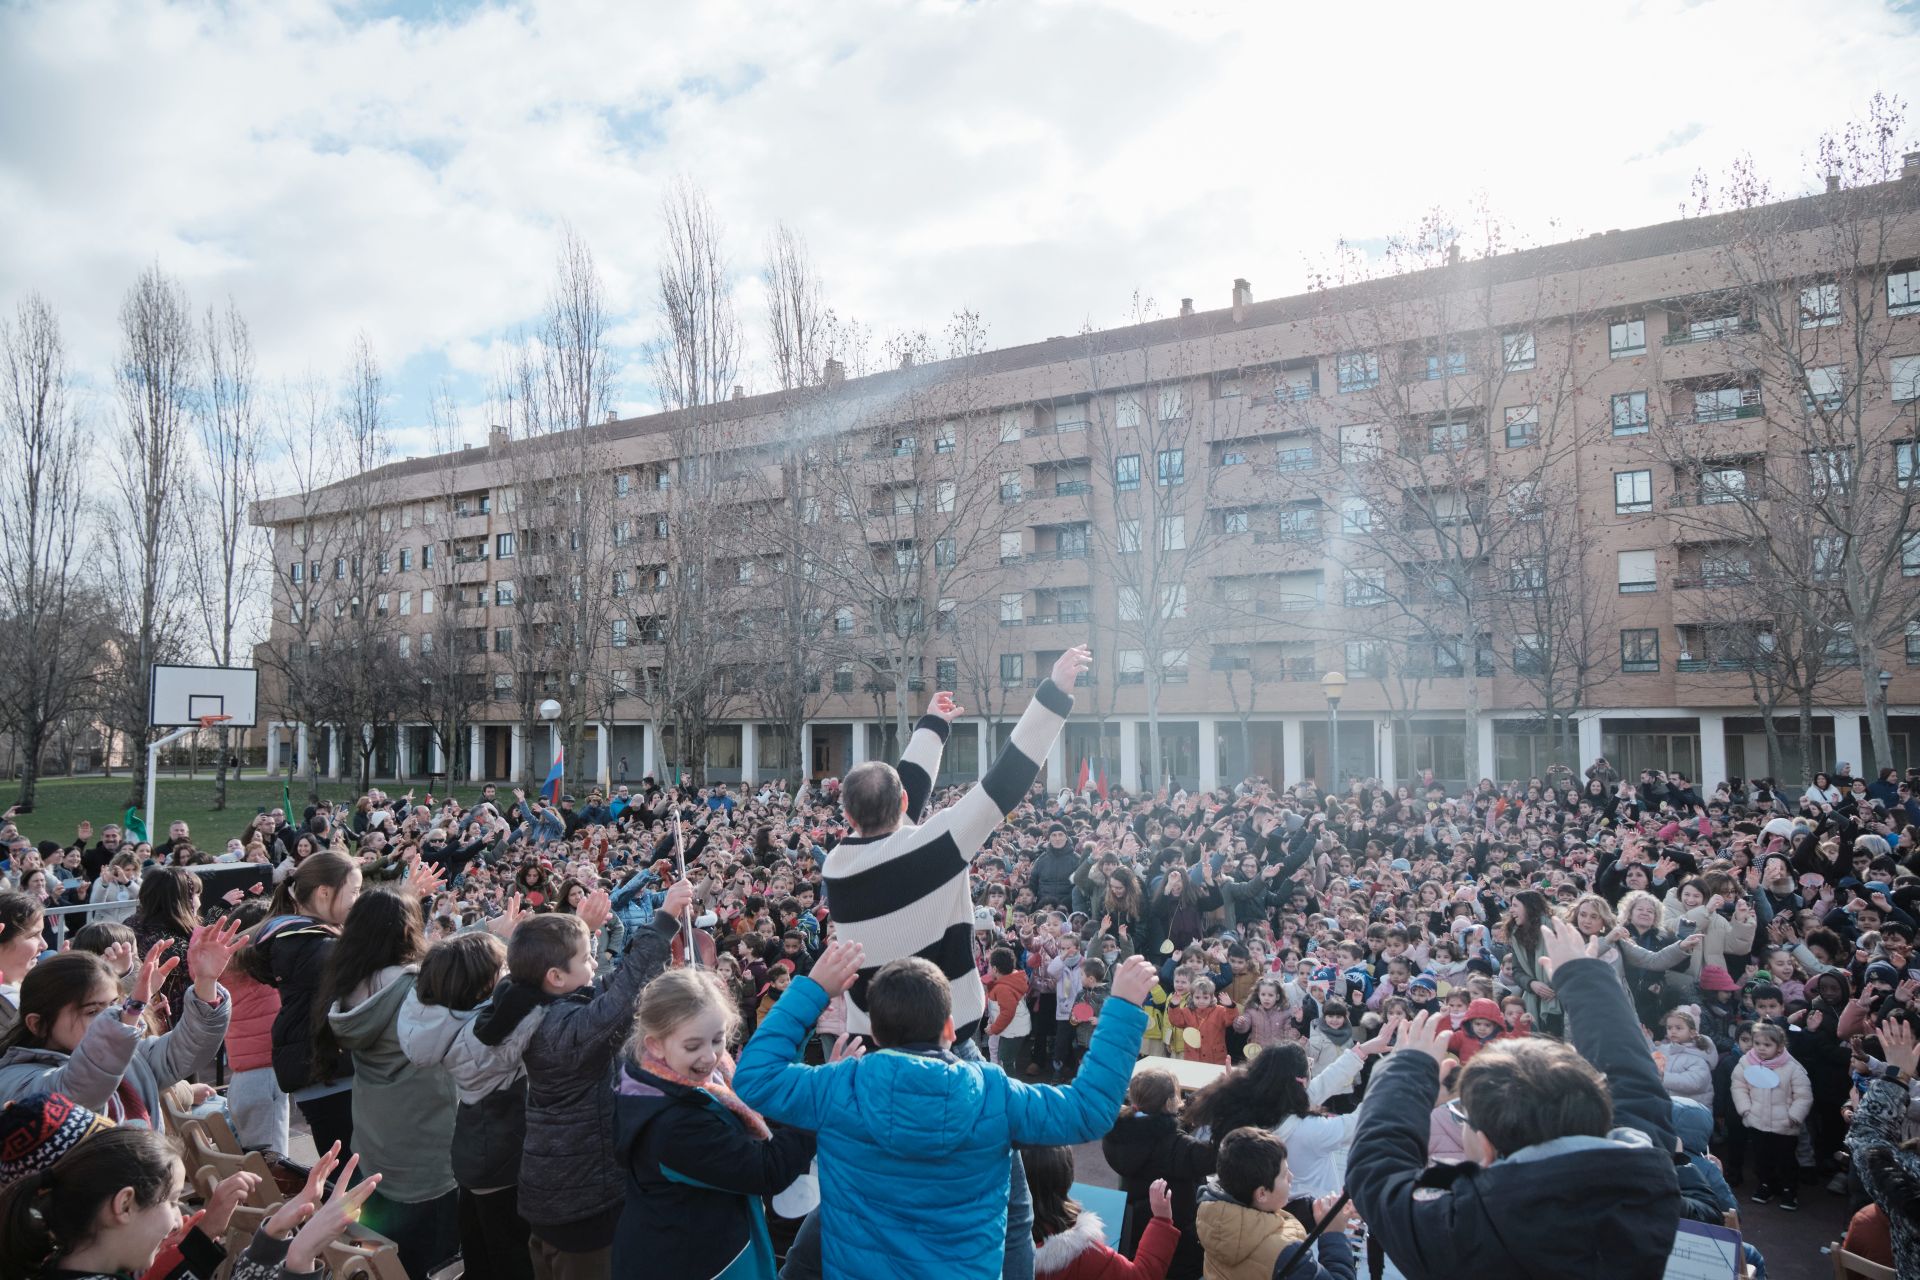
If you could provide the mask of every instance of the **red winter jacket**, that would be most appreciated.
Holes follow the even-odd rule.
[[[1471,1002],[1462,1021],[1463,1025],[1449,1039],[1446,1049],[1464,1065],[1487,1044],[1505,1038],[1523,1038],[1525,1034],[1510,1028],[1498,1005],[1489,999],[1479,998]],[[1496,1031],[1484,1042],[1474,1036],[1470,1028],[1473,1021],[1482,1019],[1492,1022]]]
[[[1102,1223],[1094,1213],[1083,1211],[1073,1227],[1038,1244],[1035,1255],[1035,1280],[1163,1280],[1181,1233],[1166,1219],[1152,1218],[1143,1233],[1132,1261],[1106,1245]]]
[[[221,980],[232,1000],[232,1013],[225,1040],[230,1070],[236,1072],[272,1066],[272,1028],[282,1005],[279,989],[261,983],[241,972],[238,966],[231,966]]]

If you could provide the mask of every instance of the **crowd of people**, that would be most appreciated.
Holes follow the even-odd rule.
[[[204,850],[186,822],[152,845],[111,826],[33,842],[20,815],[0,826],[0,1276],[211,1275],[236,1193],[221,1183],[196,1226],[181,1219],[181,1162],[165,1135],[168,1104],[223,1109],[243,1146],[266,1154],[294,1190],[232,1266],[244,1280],[311,1275],[351,1219],[388,1237],[416,1278],[459,1256],[469,1277],[1250,1277],[1661,1276],[1682,1226],[1797,1210],[1805,1194],[1845,1198],[1851,1249],[1920,1276],[1920,1091],[1915,1088],[1920,772],[1856,778],[1844,762],[1803,787],[1591,767],[1451,793],[1428,777],[1406,785],[1243,782],[1217,791],[1048,790],[1037,781],[1088,655],[1065,653],[978,784],[942,788],[939,756],[958,706],[937,694],[899,759],[797,786],[622,786],[551,797],[486,787],[474,798],[369,792],[350,807],[268,812]],[[1126,1194],[1121,1222],[1076,1204],[1074,1146],[1097,1141]],[[258,864],[258,880],[206,894],[200,865]],[[299,1126],[321,1159],[295,1167]]]

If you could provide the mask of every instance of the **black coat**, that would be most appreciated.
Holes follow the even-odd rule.
[[[1672,1124],[1671,1104],[1619,980],[1604,961],[1583,958],[1563,965],[1555,979],[1575,1048],[1609,1080],[1617,1129],[1609,1139],[1577,1139],[1560,1152],[1535,1151],[1491,1164],[1426,1167],[1432,1109],[1440,1092],[1435,1060],[1422,1053],[1395,1053],[1376,1071],[1365,1098],[1347,1168],[1347,1184],[1359,1214],[1408,1280],[1480,1275],[1548,1280],[1658,1280],[1665,1272],[1681,1213],[1681,1195],[1671,1157],[1678,1140]]]
[[[1128,1201],[1120,1251],[1132,1258],[1151,1213],[1148,1191],[1155,1179],[1168,1180],[1173,1224],[1181,1235],[1167,1273],[1167,1280],[1199,1280],[1205,1257],[1197,1238],[1195,1223],[1197,1188],[1216,1169],[1213,1145],[1181,1132],[1173,1115],[1144,1116],[1132,1113],[1121,1118],[1101,1141],[1106,1162],[1119,1177]]]
[[[1036,903],[1057,905],[1061,910],[1071,910],[1073,903],[1073,875],[1078,865],[1078,856],[1070,844],[1062,849],[1044,848],[1031,865],[1029,881]]]
[[[265,956],[282,1003],[271,1030],[272,1061],[277,1083],[288,1094],[314,1083],[311,1023],[313,1007],[327,959],[338,935],[332,930],[303,915],[270,919],[254,945],[257,954]],[[341,1054],[337,1072],[348,1077],[352,1072],[351,1057]]]
[[[817,1147],[813,1133],[782,1127],[766,1140],[757,1139],[722,1103],[703,1091],[658,1078],[629,1062],[624,1064],[615,1109],[616,1153],[625,1177],[625,1198],[612,1248],[612,1274],[622,1276],[647,1274],[705,1280],[725,1274],[748,1280],[761,1274],[748,1261],[760,1249],[769,1265],[773,1259],[760,1197],[775,1195],[807,1170]]]

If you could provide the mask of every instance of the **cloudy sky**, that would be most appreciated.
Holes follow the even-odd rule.
[[[956,307],[978,310],[997,346],[1122,320],[1137,289],[1170,311],[1184,295],[1220,307],[1239,275],[1263,298],[1294,292],[1339,237],[1375,244],[1437,205],[1461,209],[1481,196],[1534,241],[1676,217],[1692,175],[1748,151],[1787,189],[1808,185],[1805,158],[1820,131],[1862,114],[1871,92],[1912,90],[1920,60],[1920,5],[1911,0],[1645,0],[1641,3],[1227,3],[1223,0],[953,0],[405,2],[57,0],[0,7],[0,306],[35,288],[55,301],[84,376],[105,376],[120,297],[141,267],[156,260],[204,304],[231,295],[251,320],[266,374],[333,373],[364,328],[388,369],[394,422],[417,430],[432,387],[445,380],[468,407],[468,436],[479,436],[498,342],[538,314],[563,220],[585,236],[608,282],[625,370],[615,394],[625,412],[654,403],[644,372],[661,191],[679,173],[705,186],[723,219],[750,343],[749,388],[770,385],[758,338],[760,260],[767,231],[784,219],[810,242],[835,306],[875,329],[937,328]]]

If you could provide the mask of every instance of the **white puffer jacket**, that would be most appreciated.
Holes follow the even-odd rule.
[[[1747,1077],[1748,1068],[1768,1065],[1757,1062],[1749,1052],[1735,1065],[1732,1074],[1732,1097],[1737,1112],[1748,1127],[1765,1132],[1787,1135],[1797,1134],[1811,1109],[1812,1095],[1809,1077],[1800,1063],[1783,1054],[1783,1065],[1766,1067],[1779,1077],[1779,1082],[1769,1087],[1755,1086]]]
[[[1666,1062],[1663,1081],[1671,1097],[1694,1100],[1711,1110],[1714,1103],[1713,1069],[1717,1064],[1718,1052],[1712,1042],[1704,1037],[1696,1037],[1693,1043],[1685,1045],[1664,1041],[1654,1046]]]

